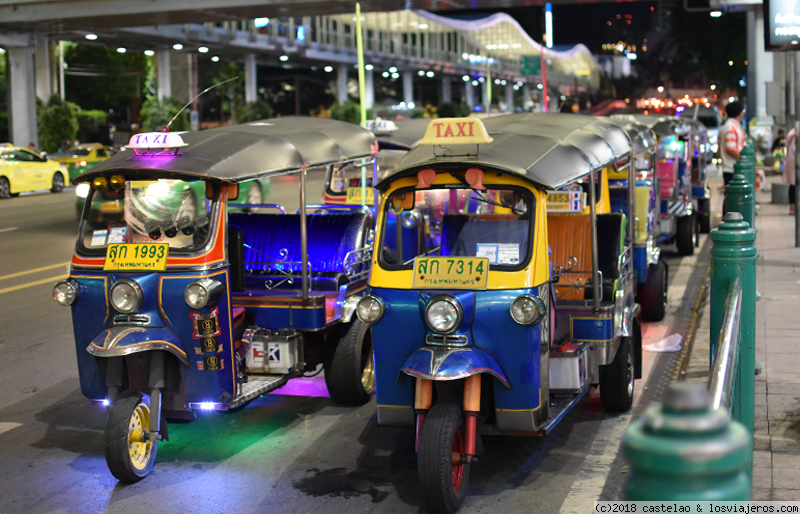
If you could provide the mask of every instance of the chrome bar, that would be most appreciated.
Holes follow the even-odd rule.
[[[629,235],[629,242],[626,246],[626,253],[632,259],[633,246],[635,242],[636,228],[634,221],[636,212],[636,173],[635,166],[633,166],[634,157],[632,151],[628,158],[628,203],[627,224]]]
[[[315,210],[333,210],[354,211],[358,211],[368,213],[370,212],[368,207],[360,205],[336,204],[311,204],[305,206],[306,209]],[[302,207],[295,212],[298,214],[301,212]]]
[[[593,170],[590,174],[590,222],[591,240],[592,262],[593,298],[593,307],[595,312],[599,310],[600,296],[602,284],[598,282],[599,277],[598,270],[598,252],[597,229],[596,197],[595,188],[596,187],[595,174],[597,170]]]
[[[713,409],[723,407],[729,410],[731,406],[732,389],[736,372],[739,350],[739,335],[741,315],[742,295],[741,279],[737,278],[731,281],[722,319],[720,332],[718,337],[717,350],[709,379],[708,387],[712,401]]]
[[[301,245],[302,277],[301,294],[303,299],[307,299],[309,290],[308,277],[308,261],[307,232],[306,193],[306,169],[300,170],[300,203]]]
[[[276,209],[282,213],[282,214],[286,214],[286,210],[282,205],[278,204],[228,204],[228,208],[272,208]]]

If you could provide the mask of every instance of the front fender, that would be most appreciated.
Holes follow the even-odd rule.
[[[188,358],[180,343],[171,331],[162,327],[116,326],[105,330],[98,335],[86,349],[91,354],[98,357],[118,357],[140,352],[155,350],[163,350],[174,354],[184,365],[189,366]]]
[[[487,373],[493,375],[507,390],[512,388],[500,366],[490,354],[484,350],[476,347],[433,347],[425,346],[417,349],[408,356],[401,371],[406,374],[414,377],[431,380],[455,380],[481,373]]]

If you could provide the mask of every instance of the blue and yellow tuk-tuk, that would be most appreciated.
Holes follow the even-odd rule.
[[[168,440],[168,421],[194,420],[196,410],[234,410],[296,378],[323,369],[330,397],[343,404],[364,404],[375,391],[370,328],[352,315],[357,302],[365,293],[371,253],[371,215],[366,208],[328,214],[306,212],[305,175],[347,163],[372,169],[374,136],[356,125],[324,119],[283,118],[185,134],[149,133],[132,136],[129,152],[114,156],[78,177],[74,183],[90,184],[69,278],[54,285],[54,300],[71,307],[82,394],[108,408],[104,435],[105,457],[113,476],[124,482],[138,481],[152,471],[159,441]],[[291,214],[278,204],[239,204],[257,212],[227,212],[243,181],[288,174],[300,174],[300,210]],[[88,223],[93,203],[111,195],[125,200],[124,219],[100,230]],[[202,182],[205,203],[193,216],[185,215],[182,183]]]
[[[668,281],[668,268],[666,262],[660,258],[660,250],[656,243],[659,236],[659,212],[660,202],[657,196],[659,189],[659,178],[655,170],[657,142],[655,133],[649,128],[634,121],[608,118],[613,122],[626,130],[631,141],[632,156],[630,161],[635,173],[636,181],[635,185],[636,207],[634,221],[633,266],[636,278],[636,299],[641,307],[641,318],[646,321],[661,321],[664,317],[666,308]],[[609,179],[612,211],[628,214],[628,179],[627,170],[610,172]]]
[[[640,376],[641,334],[633,292],[632,248],[633,228],[625,214],[611,212],[607,186],[603,185],[609,170],[625,168],[632,177],[629,140],[624,130],[607,120],[569,114],[516,114],[485,119],[461,118],[432,120],[420,145],[407,153],[393,171],[379,182],[380,204],[368,294],[356,306],[357,317],[372,326],[379,425],[416,427],[419,482],[424,503],[430,512],[455,512],[464,501],[481,434],[544,435],[550,432],[593,386],[599,385],[602,403],[609,411],[626,411],[632,404],[635,378]],[[386,220],[411,212],[414,223],[390,224]],[[634,213],[635,198],[631,192],[629,201]]]
[[[690,129],[687,139],[690,143],[689,154],[691,162],[691,173],[692,195],[694,201],[699,233],[709,234],[711,229],[710,206],[711,191],[708,183],[708,172],[707,167],[711,150],[708,140],[707,128],[700,120],[688,118],[680,118],[689,125]]]

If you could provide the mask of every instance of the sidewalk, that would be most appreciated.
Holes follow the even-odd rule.
[[[763,297],[756,304],[756,360],[763,365],[763,373],[756,377],[755,394],[753,500],[800,501],[800,336],[800,248],[795,248],[794,217],[788,215],[788,205],[772,205],[770,193],[757,192],[756,197],[759,203],[756,225],[759,231],[756,245],[760,254],[757,263],[757,289]],[[707,302],[695,341],[686,376],[687,381],[706,382],[708,375],[710,326],[709,321],[709,306]],[[769,177],[768,183],[779,181],[781,177]]]

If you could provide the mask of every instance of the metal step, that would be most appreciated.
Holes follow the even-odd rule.
[[[240,394],[232,400],[228,407],[230,410],[248,401],[270,392],[281,387],[287,383],[289,379],[289,375],[248,375],[248,381],[241,384],[240,390]]]
[[[543,434],[549,434],[552,430],[580,400],[588,391],[590,387],[587,383],[584,388],[580,393],[573,395],[550,397],[551,420],[543,427]]]

